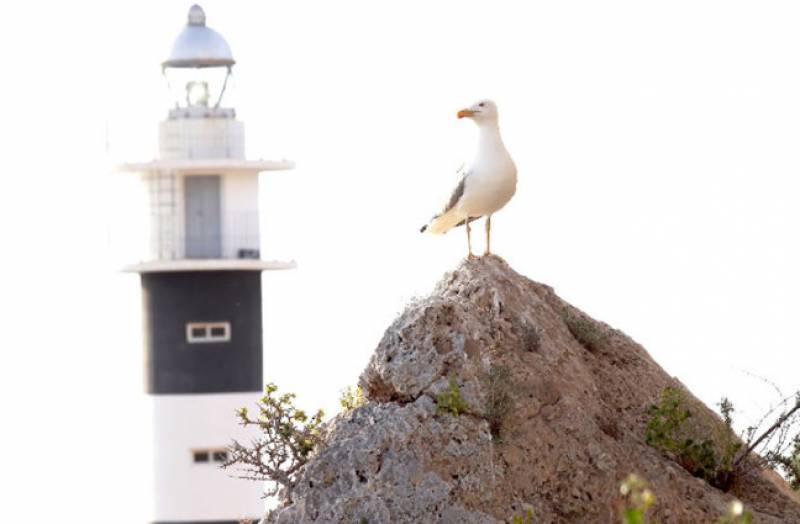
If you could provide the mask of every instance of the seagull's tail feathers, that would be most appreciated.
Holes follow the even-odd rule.
[[[452,228],[458,225],[464,220],[463,217],[456,213],[455,210],[451,210],[436,216],[426,225],[421,228],[419,232],[429,232],[433,234],[444,234]]]

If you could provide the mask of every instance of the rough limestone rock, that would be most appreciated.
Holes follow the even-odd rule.
[[[739,482],[728,495],[689,474],[644,441],[647,406],[657,401],[664,386],[684,387],[660,368],[642,347],[620,332],[594,320],[561,300],[551,288],[518,275],[501,258],[489,256],[466,262],[440,282],[430,297],[411,304],[386,332],[360,379],[368,400],[365,405],[337,416],[327,427],[324,444],[306,466],[294,491],[281,507],[264,520],[270,523],[290,524],[303,523],[504,523],[532,508],[536,523],[617,523],[619,482],[633,471],[648,480],[658,499],[652,514],[661,523],[713,523],[735,497],[741,499],[760,523],[800,523],[800,501],[776,475],[755,474]],[[458,386],[468,411],[458,415],[437,412],[437,399],[453,379]],[[709,428],[721,421],[686,391],[687,397]]]

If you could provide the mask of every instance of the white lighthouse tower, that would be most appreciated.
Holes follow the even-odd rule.
[[[175,102],[159,129],[159,157],[152,161],[124,164],[120,170],[137,174],[145,187],[149,220],[149,253],[128,268],[140,274],[143,302],[146,389],[154,405],[155,493],[153,523],[236,523],[241,518],[254,518],[263,514],[262,486],[255,482],[234,479],[218,467],[226,460],[226,448],[233,438],[245,438],[235,424],[235,409],[254,403],[263,388],[261,271],[293,268],[293,263],[261,260],[258,190],[260,172],[293,168],[291,161],[247,160],[244,151],[244,124],[236,119],[234,108],[222,106],[234,61],[230,47],[220,34],[206,26],[204,9],[194,4],[189,12],[187,25],[177,37],[163,69]]]

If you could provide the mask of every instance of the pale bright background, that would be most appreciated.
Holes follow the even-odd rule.
[[[207,24],[227,37],[237,61],[235,104],[246,127],[249,156],[296,160],[296,171],[263,175],[264,257],[298,260],[299,270],[264,274],[266,378],[300,394],[300,404],[336,412],[339,390],[354,383],[385,328],[411,297],[424,293],[466,253],[461,229],[440,238],[420,235],[417,228],[437,209],[455,181],[454,170],[469,157],[475,126],[454,118],[456,110],[484,96],[499,102],[503,135],[520,171],[517,197],[494,219],[494,248],[520,272],[554,287],[562,297],[634,337],[667,369],[710,405],[727,394],[740,406],[742,426],[777,396],[746,371],[769,378],[787,392],[800,387],[798,347],[800,146],[800,4],[794,1],[747,2],[739,1],[391,2],[358,1],[254,2],[206,0]],[[4,328],[2,362],[5,522],[45,517],[64,522],[143,522],[148,512],[148,412],[143,397],[138,278],[120,273],[111,251],[115,162],[149,160],[156,150],[157,121],[165,117],[168,101],[158,66],[184,24],[190,1],[108,2],[17,2],[0,17],[4,106],[0,122],[5,188],[1,193]]]

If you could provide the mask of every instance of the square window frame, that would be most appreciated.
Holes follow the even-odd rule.
[[[218,466],[228,460],[230,456],[228,447],[209,447],[207,448],[190,448],[190,453],[192,465],[200,467],[206,467],[210,465],[214,465]],[[224,460],[219,460],[217,456],[219,454],[224,454]],[[205,456],[205,460],[197,460],[198,455]]]
[[[191,344],[213,343],[228,342],[231,340],[231,324],[227,321],[221,321],[217,322],[186,322],[186,341]],[[212,334],[212,330],[221,328],[223,331],[223,335],[216,335]],[[194,332],[199,329],[203,330],[205,336],[195,336]]]
[[[196,450],[191,450],[192,454],[192,459],[194,464],[207,464],[212,463],[212,455],[209,450],[203,449],[194,449]],[[198,456],[205,456],[205,460],[198,460]]]

